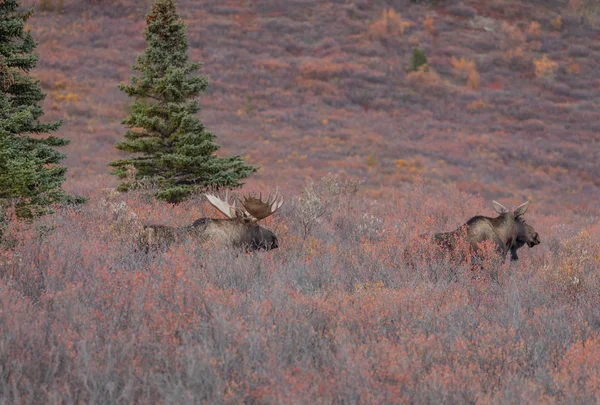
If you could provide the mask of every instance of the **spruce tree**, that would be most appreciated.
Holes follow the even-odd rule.
[[[34,51],[37,45],[29,31],[25,30],[26,22],[32,14],[32,10],[20,11],[18,0],[1,0],[0,5],[0,211],[4,211],[8,205],[15,204],[17,217],[30,219],[50,212],[50,205],[59,202],[84,202],[84,198],[68,196],[61,188],[65,178],[66,168],[59,164],[65,156],[54,148],[67,145],[69,140],[43,135],[55,131],[61,126],[62,122],[42,123],[38,120],[45,114],[39,103],[45,98],[40,87],[39,81],[28,74],[38,64],[38,56]]]
[[[411,60],[410,72],[414,72],[418,71],[421,67],[424,66],[425,71],[428,71],[428,60],[425,51],[417,47],[414,47],[413,54]]]
[[[145,53],[139,57],[133,68],[136,73],[129,84],[122,84],[118,87],[134,100],[131,105],[131,113],[122,123],[129,128],[124,135],[125,139],[116,145],[116,149],[137,154],[133,157],[121,159],[110,163],[114,169],[112,173],[124,180],[119,187],[122,192],[131,189],[136,181],[150,179],[158,186],[157,198],[173,203],[181,202],[193,194],[211,188],[233,188],[242,186],[241,180],[258,169],[245,164],[242,156],[220,157],[214,154],[220,148],[215,142],[216,135],[206,129],[196,114],[200,109],[196,97],[207,88],[208,82],[205,76],[197,74],[202,65],[188,62],[188,45],[185,22],[177,15],[175,0],[155,0],[146,20],[147,26],[144,32],[148,44]],[[136,177],[132,180],[127,169],[133,165]]]

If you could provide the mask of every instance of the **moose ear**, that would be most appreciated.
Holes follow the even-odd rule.
[[[497,201],[494,201],[492,202],[495,210],[498,214],[505,214],[509,212],[509,210]]]
[[[514,210],[514,214],[515,218],[518,217],[519,217],[525,214],[528,208],[529,202],[528,200],[527,202],[526,202],[522,204]]]

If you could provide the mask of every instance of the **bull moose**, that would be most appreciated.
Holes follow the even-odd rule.
[[[209,243],[215,246],[241,248],[247,251],[270,250],[279,248],[278,240],[274,233],[256,223],[274,214],[283,204],[283,199],[277,194],[268,196],[264,201],[261,194],[257,197],[253,195],[247,195],[240,201],[241,207],[236,207],[235,201],[231,206],[228,201],[228,193],[226,193],[225,201],[212,194],[205,194],[207,200],[228,218],[202,218],[195,221],[190,225],[182,227],[173,227],[162,225],[145,225],[140,236],[140,243],[147,252],[149,248],[158,246],[167,247],[177,240],[183,240],[191,238],[201,243]]]
[[[518,260],[517,250],[527,244],[530,248],[540,243],[539,235],[530,225],[526,223],[523,217],[528,208],[529,202],[520,205],[512,212],[497,201],[493,201],[494,210],[500,215],[495,218],[480,216],[472,217],[461,227],[455,231],[435,234],[433,240],[439,246],[450,251],[454,250],[460,240],[465,240],[476,253],[479,244],[487,241],[491,242],[498,253],[504,258],[510,252],[512,261]]]

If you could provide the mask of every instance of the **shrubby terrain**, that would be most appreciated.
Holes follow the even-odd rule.
[[[28,23],[39,43],[40,63],[35,72],[48,96],[44,103],[47,120],[65,119],[60,135],[68,138],[66,191],[90,198],[87,205],[62,209],[32,224],[11,221],[0,257],[0,403],[344,403],[594,403],[600,391],[600,280],[598,136],[600,38],[593,1],[353,1],[279,0],[225,2],[180,0],[177,6],[189,27],[191,59],[203,61],[211,83],[200,116],[227,154],[244,153],[248,163],[262,165],[243,191],[280,189],[287,200],[283,208],[263,224],[278,235],[281,248],[267,253],[248,254],[183,243],[146,255],[136,249],[139,230],[144,222],[183,226],[202,216],[218,216],[201,198],[173,206],[151,200],[141,192],[117,195],[106,164],[121,156],[113,146],[122,134],[127,102],[115,85],[128,79],[134,59],[145,47],[142,32],[150,1],[27,0],[39,10]],[[453,230],[475,214],[493,216],[491,198],[511,207],[530,199],[527,221],[540,233],[542,244],[521,250],[519,263],[502,263],[491,256],[477,271],[442,259],[408,266],[404,250],[418,234]],[[415,46],[427,53],[428,67],[409,72]]]
[[[285,207],[265,224],[280,236],[280,249],[265,253],[245,254],[234,251],[215,251],[184,243],[147,255],[136,251],[136,233],[141,222],[188,223],[202,215],[215,215],[213,208],[193,200],[170,210],[137,195],[120,196],[110,192],[96,196],[89,205],[48,216],[30,229],[11,230],[21,238],[0,263],[0,365],[0,391],[7,402],[79,403],[471,403],[591,403],[597,398],[600,342],[598,221],[573,214],[563,220],[539,214],[534,204],[526,218],[542,235],[542,245],[521,251],[519,263],[489,261],[477,272],[442,260],[409,267],[403,258],[403,249],[416,234],[459,226],[471,212],[493,215],[490,202],[452,188],[432,189],[420,185],[403,190],[383,204],[358,196],[331,176],[295,196],[290,194]]]
[[[248,163],[263,166],[250,183],[257,186],[291,185],[297,193],[306,181],[333,172],[364,180],[371,196],[387,199],[387,192],[422,177],[430,184],[454,184],[460,190],[480,193],[490,199],[510,199],[515,203],[530,197],[541,204],[540,210],[597,209],[599,189],[598,154],[599,130],[597,117],[600,79],[600,32],[592,19],[597,13],[591,0],[517,1],[368,1],[362,0],[325,2],[313,0],[210,1],[178,0],[178,11],[188,25],[190,60],[205,62],[201,73],[209,75],[208,93],[200,97],[202,122],[216,134],[224,155],[244,153]],[[151,1],[115,0],[104,2],[89,0],[24,0],[23,5],[37,4],[38,11],[29,22],[33,36],[39,43],[40,63],[34,74],[41,79],[43,90],[49,94],[44,106],[47,119],[65,118],[60,135],[71,139],[66,162],[70,168],[67,189],[84,193],[91,188],[106,187],[108,162],[120,157],[113,145],[121,139],[128,100],[115,86],[129,79],[135,58],[147,46],[142,32]],[[427,53],[429,72],[409,72],[415,45]]]

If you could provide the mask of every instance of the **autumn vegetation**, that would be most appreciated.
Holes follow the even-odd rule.
[[[202,403],[213,404],[518,403],[595,404],[600,389],[600,206],[599,132],[600,38],[598,6],[591,0],[460,2],[424,0],[328,2],[314,1],[177,1],[177,8],[187,26],[190,61],[202,61],[210,84],[198,99],[201,109],[198,116],[222,146],[218,156],[240,156],[259,171],[249,176],[241,192],[278,190],[286,197],[284,207],[262,224],[278,236],[279,249],[250,254],[231,249],[212,249],[185,241],[147,254],[138,247],[139,230],[147,223],[183,226],[199,218],[220,215],[198,194],[174,206],[154,198],[144,188],[121,194],[107,164],[127,156],[114,147],[126,131],[121,121],[131,112],[130,101],[116,86],[130,79],[131,67],[147,45],[143,33],[151,1],[24,0],[38,10],[26,23],[38,45],[39,63],[31,72],[45,94],[43,123],[63,122],[56,135],[71,141],[65,148],[65,193],[87,197],[87,205],[53,205],[54,213],[32,222],[18,219],[17,206],[6,207],[0,254],[0,403]],[[454,230],[475,214],[493,216],[492,198],[511,208],[530,200],[526,219],[540,235],[542,244],[519,251],[519,262],[502,261],[490,252],[479,269],[442,255],[426,260],[430,246],[412,244],[419,235]]]
[[[384,204],[354,195],[354,188],[330,176],[289,199],[281,212],[266,225],[280,237],[280,249],[261,254],[203,250],[189,243],[149,255],[136,251],[136,229],[144,222],[187,223],[200,216],[214,214],[202,201],[189,201],[165,212],[163,203],[149,202],[135,194],[122,195],[108,190],[81,209],[66,209],[26,229],[14,229],[17,245],[2,257],[0,362],[3,366],[0,393],[11,402],[45,399],[41,402],[176,403],[447,403],[588,402],[596,397],[600,335],[598,316],[600,248],[595,237],[599,226],[576,214],[562,219],[537,214],[535,204],[526,216],[544,238],[541,246],[523,251],[519,263],[491,261],[476,274],[467,265],[458,267],[447,260],[418,264],[416,270],[406,265],[401,251],[418,234],[455,228],[473,211],[493,215],[490,202],[449,187],[442,190],[416,186],[399,191]]]

